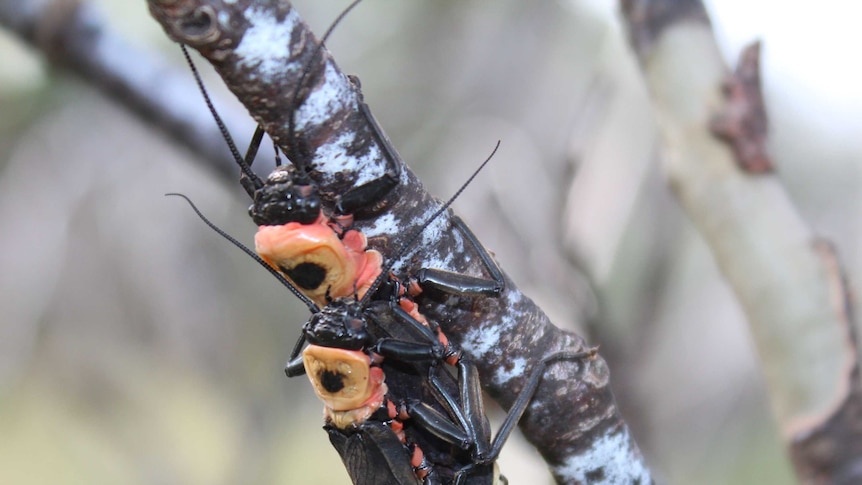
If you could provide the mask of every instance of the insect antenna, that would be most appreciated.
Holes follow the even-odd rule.
[[[282,164],[282,162],[280,154],[280,149],[277,144],[273,141],[273,148],[275,156],[275,166],[279,168]]]
[[[500,146],[500,141],[498,140],[492,152],[455,193],[451,198],[436,211],[401,245],[387,264],[382,269],[380,274],[368,289],[360,303],[363,307],[374,293],[388,276],[389,271],[404,255],[422,234],[444,211],[448,209],[493,157]]]
[[[191,70],[199,90],[202,94],[206,104],[216,123],[235,161],[245,176],[251,180],[255,189],[260,189],[263,185],[262,180],[252,171],[250,166],[251,162],[248,158],[253,158],[256,153],[261,141],[263,134],[263,130],[258,127],[254,135],[248,151],[245,158],[241,156],[227,128],[216,110],[206,89],[199,73],[185,45],[180,43],[181,50]]]
[[[256,261],[274,276],[280,282],[286,287],[307,306],[311,313],[318,313],[320,310],[318,306],[306,296],[299,291],[294,285],[281,274],[264,261],[260,256],[210,221],[206,218],[196,206],[186,195],[179,193],[167,193],[166,196],[177,196],[185,199],[202,221],[223,238],[227,240],[240,249]]]

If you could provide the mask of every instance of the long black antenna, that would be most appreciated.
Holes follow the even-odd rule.
[[[404,255],[422,234],[428,226],[434,222],[445,210],[447,210],[492,158],[498,149],[501,142],[498,140],[492,152],[450,199],[425,221],[398,249],[386,265],[382,269],[380,274],[374,281],[365,294],[360,302],[360,307],[364,306],[373,294],[388,276],[389,271]]]
[[[352,9],[363,0],[354,0],[351,4],[342,11],[329,27],[320,40],[312,56],[304,68],[299,80],[291,101],[291,115],[289,119],[288,132],[288,143],[292,144],[295,136],[296,114],[298,110],[297,104],[299,100],[299,95],[305,82],[311,71],[312,65],[324,47],[326,41],[335,28]],[[306,167],[297,167],[303,169],[301,173],[305,173]],[[297,161],[291,160],[295,166]]]
[[[215,121],[233,157],[246,179],[250,180],[254,190],[263,187],[264,183],[251,169],[251,165],[259,147],[264,132],[262,128],[258,126],[244,158],[241,155],[223,121],[219,115],[204,85],[201,77],[185,45],[180,44],[184,56],[192,72],[193,76],[209,110]],[[317,46],[312,57],[304,68],[291,101],[292,112],[289,120],[288,131],[288,142],[292,144],[295,134],[295,119],[296,107],[301,89],[309,74],[313,63],[324,46],[325,42],[334,29],[340,22],[361,0],[355,0],[337,17],[327,30]],[[246,188],[246,182],[241,181]],[[248,195],[253,195],[251,190]]]
[[[250,165],[251,161],[246,161],[240,154],[227,128],[218,114],[205,87],[198,71],[185,45],[180,43],[181,49],[188,64],[199,89],[202,94],[206,104],[213,117],[237,164],[240,168],[244,175],[250,179],[256,189],[261,188],[263,184],[262,180],[252,171]],[[256,132],[251,146],[259,146],[262,133]]]
[[[199,73],[185,45],[180,44],[184,56],[192,72],[193,76],[209,110],[215,121],[231,153],[246,179],[251,181],[254,189],[262,188],[264,183],[251,169],[251,165],[262,139],[264,130],[258,125],[245,157],[241,156],[226,126],[217,112]],[[218,234],[239,248],[262,266],[304,303],[313,314],[320,311],[319,307],[279,272],[266,263],[260,256],[207,219],[186,195],[178,193],[170,193],[166,196],[178,196],[184,198],[202,221]],[[338,24],[362,0],[354,0],[333,22],[324,34],[316,48],[314,54],[305,67],[293,95],[292,104],[293,108],[289,122],[289,139],[291,142],[294,136],[296,106],[301,89],[311,70],[311,66],[324,46],[325,42]],[[276,164],[278,165],[278,150],[276,146]]]
[[[317,313],[321,310],[315,303],[302,293],[288,280],[281,274],[264,261],[259,255],[228,234],[206,218],[189,198],[183,194],[177,193],[167,193],[166,196],[176,196],[184,198],[202,221],[218,234],[243,251],[271,273],[274,277],[286,287],[305,304],[312,313]]]

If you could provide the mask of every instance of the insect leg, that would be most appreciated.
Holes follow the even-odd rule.
[[[306,373],[302,356],[300,354],[306,340],[306,336],[305,332],[302,332],[297,340],[291,353],[290,358],[285,368],[285,373],[289,378],[298,376]]]
[[[386,358],[389,358],[403,362],[432,362],[442,360],[443,356],[441,346],[435,346],[434,344],[400,340],[388,338],[384,338],[377,341],[373,347],[374,352]]]
[[[487,468],[493,466],[502,448],[515,426],[519,422],[535,393],[548,365],[552,362],[560,360],[577,360],[591,357],[595,354],[597,349],[593,348],[580,352],[563,351],[554,353],[542,359],[533,370],[527,382],[509,411],[504,421],[493,440],[490,439],[490,432],[487,428],[483,428],[479,419],[484,417],[484,411],[481,400],[481,392],[477,374],[465,374],[463,379],[459,368],[459,378],[462,388],[462,402],[465,408],[465,413],[473,423],[474,429],[484,430],[482,435],[476,435],[475,447],[473,455],[474,462],[457,471],[453,479],[453,485],[466,485],[469,477],[483,468],[494,474],[498,472]],[[499,478],[502,483],[509,483],[501,474]],[[484,419],[485,427],[488,421]]]
[[[418,425],[444,441],[465,450],[469,449],[473,443],[472,439],[464,429],[457,425],[448,417],[438,411],[426,403],[419,401],[411,401],[407,403],[407,413],[412,421]]]
[[[459,230],[476,251],[490,278],[469,276],[459,273],[433,268],[423,268],[416,274],[416,281],[423,289],[430,288],[449,294],[468,296],[483,296],[498,297],[502,292],[505,286],[503,274],[496,262],[465,223],[458,216],[453,216],[451,220],[453,226]]]
[[[458,360],[459,388],[461,399],[460,404],[456,401],[441,382],[438,375],[439,363],[444,361],[443,346],[437,342],[422,343],[385,338],[378,341],[374,346],[374,351],[385,358],[406,362],[429,362],[428,377],[432,392],[439,403],[451,416],[446,416],[429,405],[420,401],[412,400],[407,402],[407,412],[416,423],[441,439],[463,449],[469,449],[477,442],[490,443],[490,433],[485,415],[476,369],[467,359]],[[476,446],[479,452],[485,452],[489,444]]]
[[[349,190],[344,195],[340,197],[336,205],[335,209],[338,214],[353,214],[360,211],[364,208],[369,208],[373,207],[387,195],[392,189],[398,185],[397,179],[389,177],[388,174]]]
[[[524,387],[520,392],[515,402],[510,409],[503,423],[497,433],[486,455],[482,457],[484,463],[490,463],[496,460],[502,447],[517,423],[518,423],[535,393],[548,365],[553,362],[563,360],[579,360],[593,357],[598,352],[596,347],[579,352],[565,351],[556,352],[545,357],[534,368]]]
[[[458,377],[462,409],[461,410],[468,425],[468,430],[473,440],[475,447],[473,454],[478,457],[484,456],[489,450],[491,438],[490,426],[485,411],[478,371],[475,365],[468,358],[461,358],[458,362]]]
[[[431,345],[435,345],[443,349],[443,344],[439,341],[436,332],[412,316],[399,305],[397,296],[393,296],[389,303],[390,309],[397,318],[399,320],[407,325],[414,335],[421,338]]]
[[[393,296],[389,303],[392,314],[410,330],[414,335],[423,339],[425,343],[437,358],[432,362],[428,369],[428,382],[438,401],[471,437],[476,438],[476,430],[475,423],[471,423],[462,410],[467,408],[464,404],[465,397],[482,405],[481,392],[477,383],[475,392],[464,387],[463,383],[469,380],[478,382],[478,374],[468,359],[464,358],[460,351],[442,333],[438,327],[431,328],[418,320],[400,306],[398,302],[398,297]],[[458,381],[462,384],[458,391],[461,396],[460,404],[441,381],[438,373],[442,362],[446,362],[458,368]]]
[[[490,445],[490,429],[484,409],[484,403],[477,369],[473,363],[450,344],[446,347],[441,343],[434,331],[411,316],[398,305],[394,298],[390,303],[392,311],[402,322],[406,323],[427,340],[427,345],[437,349],[440,356],[439,363],[454,355],[458,376],[460,402],[455,400],[440,380],[438,372],[446,372],[440,370],[440,366],[435,363],[428,368],[428,380],[435,395],[440,404],[450,413],[452,419],[462,431],[469,444],[474,445],[479,456],[487,452]]]
[[[338,214],[352,214],[362,211],[363,209],[376,210],[385,197],[398,185],[401,173],[400,165],[401,161],[391,142],[383,132],[364,100],[361,92],[359,79],[352,75],[350,78],[357,96],[360,111],[372,128],[373,135],[378,146],[383,147],[384,155],[388,165],[385,173],[381,177],[349,190],[342,195],[337,202],[335,209]]]
[[[263,128],[259,125],[257,125],[251,141],[245,155],[244,160],[247,166],[250,168],[258,152],[264,132]],[[239,181],[241,185],[253,200],[255,191],[258,187],[255,181],[250,178],[244,171],[241,171]]]

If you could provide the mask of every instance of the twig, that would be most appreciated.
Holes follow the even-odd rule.
[[[150,123],[168,136],[208,161],[226,179],[235,179],[237,172],[234,163],[208,113],[200,109],[200,96],[186,70],[168,64],[156,54],[133,46],[109,28],[98,10],[93,4],[76,0],[0,0],[0,24],[43,53],[53,65],[72,73]]]

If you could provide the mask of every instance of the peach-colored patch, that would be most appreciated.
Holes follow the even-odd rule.
[[[418,310],[418,305],[413,301],[404,297],[399,300],[399,306],[412,317],[427,327],[429,326],[428,322],[422,314]]]
[[[356,230],[346,231],[343,241],[327,224],[325,218],[321,218],[313,224],[302,224],[294,222],[277,226],[260,226],[255,238],[255,247],[257,252],[266,263],[278,270],[294,268],[303,263],[314,264],[324,269],[326,274],[321,284],[314,288],[304,288],[297,286],[302,292],[320,306],[325,306],[328,302],[326,298],[327,291],[332,298],[351,296],[356,292],[361,299],[381,270],[383,257],[376,250],[367,250],[367,238]]]

